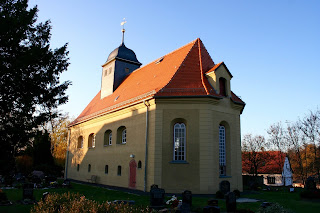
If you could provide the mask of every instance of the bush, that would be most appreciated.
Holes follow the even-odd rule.
[[[95,201],[87,199],[83,195],[70,193],[58,194],[49,194],[45,199],[39,202],[31,209],[31,213],[53,213],[57,212],[64,213],[81,213],[94,212],[98,213],[106,212],[110,213],[117,212],[123,213],[128,212],[136,213],[134,212],[153,212],[149,208],[145,208],[133,206],[129,206],[128,204],[114,204],[110,202],[105,202],[101,204]]]
[[[216,197],[216,198],[220,199],[224,199],[224,195],[220,190],[218,191],[217,191],[215,195]]]
[[[239,198],[240,196],[240,191],[237,189],[236,189],[232,192],[234,192],[236,197]]]

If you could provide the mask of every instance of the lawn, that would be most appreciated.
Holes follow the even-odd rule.
[[[261,202],[253,203],[237,203],[237,209],[250,209],[256,212],[263,201],[274,202],[278,203],[293,212],[299,213],[300,212],[314,212],[318,209],[320,209],[320,202],[316,202],[301,200],[299,194],[299,190],[293,193],[290,193],[285,190],[281,190],[277,191],[263,191],[253,192],[247,191],[241,195],[243,197],[252,198],[261,200]],[[34,195],[37,200],[41,200],[43,192],[58,193],[62,193],[66,192],[79,193],[85,195],[89,199],[95,200],[99,202],[118,200],[135,200],[136,205],[143,206],[149,205],[149,196],[145,195],[139,195],[131,194],[119,191],[110,190],[90,185],[76,183],[72,183],[72,189],[66,189],[62,188],[54,189],[34,189]],[[22,199],[22,189],[8,189],[3,191],[6,193],[9,200],[13,201],[14,205],[10,206],[0,206],[0,212],[6,213],[7,212],[29,212],[33,205],[26,205],[18,204],[18,201]],[[203,197],[193,196],[192,202],[193,202],[193,210],[200,210],[200,208],[205,206],[209,197]],[[224,200],[219,200],[219,205],[222,212],[226,211]]]

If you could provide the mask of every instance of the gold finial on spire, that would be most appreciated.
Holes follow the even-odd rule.
[[[122,44],[124,44],[124,32],[125,34],[124,24],[127,22],[124,17],[122,22],[121,23],[122,28],[123,26],[122,31],[123,34],[122,39]]]

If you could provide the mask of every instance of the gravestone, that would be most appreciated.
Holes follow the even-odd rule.
[[[236,197],[234,192],[229,192],[228,194],[227,192],[226,199],[226,206],[227,212],[236,212]]]
[[[205,206],[203,209],[203,213],[220,213],[220,207],[216,206]]]
[[[311,191],[316,190],[316,185],[315,181],[313,177],[308,177],[306,181],[306,185],[305,189]]]
[[[192,192],[188,190],[185,190],[182,194],[182,206],[181,204],[180,209],[181,213],[189,213],[191,211],[192,199]]]
[[[218,200],[216,199],[209,199],[207,202],[208,206],[218,206]]]
[[[188,190],[185,190],[182,194],[182,203],[185,203],[190,205],[191,207],[192,203],[192,192]]]
[[[225,180],[221,182],[220,182],[219,186],[219,190],[224,194],[228,193],[229,191],[230,193],[230,182]]]
[[[33,190],[34,190],[33,186],[35,185],[28,183],[24,184],[23,185],[23,198],[22,198],[23,200],[28,199],[32,200],[34,199],[33,194]]]
[[[209,199],[207,202],[208,205],[207,206],[203,208],[203,213],[220,213],[220,207],[218,207],[218,200],[214,199]]]
[[[160,209],[164,207],[164,204],[165,190],[160,188],[159,189],[157,185],[153,185],[151,186],[150,195],[150,207],[153,209]]]

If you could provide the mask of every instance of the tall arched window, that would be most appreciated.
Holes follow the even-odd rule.
[[[219,127],[219,174],[222,176],[226,175],[226,136],[225,127],[221,125]]]
[[[219,85],[220,93],[219,94],[223,96],[227,96],[226,89],[226,79],[221,77],[220,79],[219,77]]]
[[[173,149],[173,160],[176,161],[185,161],[186,159],[186,127],[184,123],[176,123],[174,126],[174,139],[173,144],[174,142]]]
[[[126,127],[124,126],[122,126],[118,128],[117,133],[117,144],[126,144],[127,140],[127,134]]]
[[[91,133],[88,138],[88,148],[94,148],[95,146],[95,137],[94,133]]]
[[[77,148],[83,148],[83,137],[81,136],[79,136],[77,146]]]
[[[112,131],[110,130],[106,130],[104,134],[104,146],[111,145],[112,145]]]

